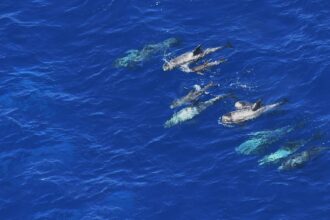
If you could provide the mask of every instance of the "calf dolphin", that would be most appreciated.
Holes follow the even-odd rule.
[[[284,103],[284,101],[275,103],[274,104],[266,105],[263,106],[260,100],[257,101],[257,102],[253,104],[253,105],[242,102],[240,102],[241,104],[235,104],[236,108],[236,111],[231,112],[227,114],[223,115],[219,121],[220,123],[229,125],[232,124],[237,124],[245,122],[256,118],[267,112],[268,112],[280,106]]]
[[[168,128],[186,121],[191,119],[198,115],[203,111],[218,101],[228,96],[226,95],[220,95],[213,98],[203,102],[201,102],[193,106],[190,106],[182,109],[178,112],[173,115],[169,120],[165,122],[164,127],[167,128]]]
[[[183,54],[168,61],[165,61],[165,63],[163,66],[163,70],[165,71],[169,71],[182,66],[195,62],[200,59],[211,53],[213,53],[219,50],[226,48],[231,48],[232,46],[229,42],[224,46],[216,47],[212,48],[208,48],[204,50],[202,49],[201,45],[198,46],[192,51],[187,52]]]
[[[303,167],[307,162],[313,159],[319,155],[319,154],[325,150],[329,149],[330,148],[322,147],[316,147],[311,149],[303,151],[292,156],[283,162],[279,168],[278,169],[282,171],[294,170],[292,169],[294,169]]]
[[[200,97],[204,94],[205,94],[208,89],[212,87],[216,86],[216,84],[212,82],[202,87],[198,86],[200,85],[195,85],[193,90],[192,90],[186,95],[174,101],[173,102],[170,107],[172,109],[189,103],[193,103],[197,102]]]
[[[188,65],[188,64],[181,66],[181,70],[184,72],[189,73],[196,73],[200,75],[204,75],[204,71],[211,67],[216,66],[227,61],[226,59],[218,59],[220,60],[212,61],[207,61],[200,65],[193,67],[190,68]]]

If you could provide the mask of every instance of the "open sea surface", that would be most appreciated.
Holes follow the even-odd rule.
[[[0,7],[0,220],[122,220],[176,219],[263,220],[330,220],[330,152],[325,152],[302,168],[286,172],[277,171],[277,166],[259,166],[258,161],[263,155],[244,156],[237,153],[234,149],[249,138],[248,134],[257,131],[272,130],[289,125],[299,128],[272,144],[267,152],[273,152],[288,141],[306,139],[320,133],[322,137],[309,143],[303,149],[319,146],[330,146],[330,1],[322,0],[309,1],[297,0],[288,1],[214,0],[55,0],[2,0]],[[208,84],[211,80],[220,85],[211,91],[213,95],[231,93],[241,100],[254,101],[261,99],[267,104],[282,99],[289,101],[279,109],[240,126],[227,127],[218,123],[219,116],[233,110],[234,101],[228,99],[217,103],[189,122],[170,128],[164,128],[164,123],[175,112],[168,107],[173,100],[184,95],[196,84]],[[224,45],[229,40],[235,47],[212,54],[208,59],[227,58],[227,62],[209,70],[203,76],[184,73],[177,69],[169,72],[162,71],[164,60],[191,50],[201,43],[204,48]],[[153,56],[133,68],[116,68],[113,63],[130,49],[142,49],[145,45],[162,42],[171,36],[180,39],[180,44]]]

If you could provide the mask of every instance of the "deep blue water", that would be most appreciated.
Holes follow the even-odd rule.
[[[304,124],[272,146],[274,150],[289,140],[305,139],[321,132],[323,137],[309,144],[304,148],[329,145],[330,113],[330,88],[330,5],[329,1],[247,1],[184,0],[153,1],[114,0],[82,1],[18,0],[0,2],[0,134],[0,219],[68,219],[72,220],[131,219],[270,219],[278,220],[305,219],[330,219],[330,188],[329,153],[325,153],[302,168],[288,172],[279,172],[275,166],[261,167],[256,164],[260,156],[240,156],[233,149],[248,138],[247,134],[256,131],[275,129],[287,125]],[[212,94],[231,93],[243,100],[253,101],[260,98],[267,104],[283,98],[290,100],[283,108],[240,126],[226,127],[218,124],[218,118],[233,109],[233,101],[227,100],[211,107],[190,122],[168,129],[163,128],[164,123],[174,112],[168,107],[172,100],[185,94],[195,84],[204,84],[212,81],[221,84]],[[162,72],[164,54],[160,53],[135,68],[114,68],[113,62],[131,49],[140,49],[147,44],[161,42],[170,37],[178,37],[181,42],[179,46],[169,49],[166,56],[178,55],[202,44],[206,47],[222,45],[229,40],[235,47],[216,54],[227,58],[228,62],[207,72],[204,76],[183,73],[178,70]]]

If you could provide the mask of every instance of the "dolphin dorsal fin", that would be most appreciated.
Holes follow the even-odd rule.
[[[202,47],[203,46],[199,45],[193,50],[193,55],[195,56],[203,52]]]
[[[261,100],[258,100],[254,105],[253,103],[252,110],[255,111],[257,110],[260,109],[261,105]]]

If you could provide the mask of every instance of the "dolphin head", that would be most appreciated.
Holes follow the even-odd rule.
[[[165,62],[162,68],[163,68],[163,71],[168,71],[173,69],[173,67],[166,59]]]
[[[233,123],[233,119],[230,113],[229,114],[223,115],[221,119],[221,122],[225,124],[228,124]]]
[[[169,63],[165,63],[162,68],[163,68],[163,71],[167,71],[171,69],[170,68],[168,64]]]
[[[181,100],[177,100],[173,101],[173,102],[170,106],[171,109],[173,109],[180,106],[180,105],[183,103],[179,101]]]
[[[201,89],[202,89],[200,85],[197,84],[192,87],[196,90],[194,91],[201,91]]]
[[[245,109],[253,107],[252,106],[252,104],[244,101],[239,101],[235,102],[235,108],[240,110],[241,109]]]

